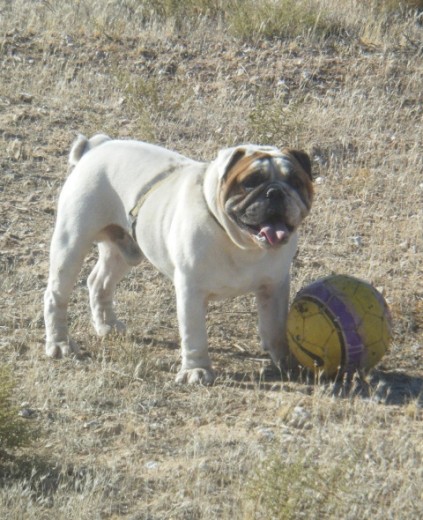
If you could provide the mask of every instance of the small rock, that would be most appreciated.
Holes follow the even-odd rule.
[[[289,423],[290,426],[301,429],[311,429],[312,425],[309,421],[311,417],[311,413],[304,408],[305,407],[300,406],[296,406],[292,412],[291,419]]]
[[[263,427],[258,429],[258,432],[261,437],[267,440],[272,440],[275,438],[275,434],[272,430],[268,428]]]
[[[106,436],[112,436],[119,435],[123,432],[124,428],[122,424],[119,423],[115,424],[105,424],[101,430],[101,433]]]
[[[33,96],[30,94],[25,92],[21,92],[19,96],[20,100],[21,101],[28,104],[32,103],[33,99]]]
[[[86,429],[94,428],[100,426],[100,422],[96,420],[92,420],[84,423],[83,427]]]
[[[351,239],[353,243],[356,247],[361,247],[363,245],[363,241],[361,236],[357,235],[352,237],[351,238]]]
[[[20,410],[19,415],[24,418],[30,418],[36,415],[36,411],[33,409],[28,408],[24,408]]]

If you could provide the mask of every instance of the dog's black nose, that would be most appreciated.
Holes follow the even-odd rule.
[[[281,200],[283,196],[283,193],[281,189],[277,187],[270,187],[267,192],[266,195],[267,198],[275,201],[277,200]]]

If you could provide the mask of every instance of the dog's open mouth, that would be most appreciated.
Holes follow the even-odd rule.
[[[261,245],[269,247],[275,247],[283,244],[287,242],[293,230],[293,227],[285,223],[279,218],[272,218],[259,225],[247,225],[248,230]]]

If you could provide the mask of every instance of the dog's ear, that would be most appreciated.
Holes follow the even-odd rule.
[[[225,174],[231,170],[235,165],[237,163],[245,156],[246,152],[245,148],[240,148],[235,150],[235,151],[230,158],[230,159],[227,165],[226,164],[226,169]]]
[[[223,150],[218,154],[216,161],[219,173],[219,177],[221,181],[225,179],[227,175],[236,164],[245,156],[247,152],[246,147],[242,146],[237,147]]]
[[[306,173],[307,173],[311,180],[313,180],[311,162],[309,155],[304,151],[303,150],[299,150],[289,149],[289,153],[294,157]]]

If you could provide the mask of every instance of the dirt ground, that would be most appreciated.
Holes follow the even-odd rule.
[[[419,519],[423,507],[422,439],[423,371],[423,293],[422,26],[413,19],[399,20],[385,36],[341,36],[323,41],[305,37],[245,40],[232,36],[222,23],[201,20],[189,32],[169,23],[136,25],[136,13],[123,24],[101,16],[101,2],[94,2],[90,18],[79,2],[79,10],[63,7],[63,2],[0,2],[0,216],[0,353],[16,379],[14,399],[24,419],[39,432],[31,446],[2,457],[0,468],[0,517],[5,518],[126,518],[130,519],[281,518],[365,518]],[[306,376],[283,380],[260,350],[254,299],[251,295],[209,305],[208,330],[211,354],[218,376],[214,387],[187,387],[174,384],[180,353],[172,284],[146,262],[130,273],[117,290],[117,310],[128,327],[127,335],[97,339],[90,324],[86,280],[97,254],[93,247],[73,294],[70,311],[71,333],[82,347],[82,359],[51,360],[45,357],[42,300],[48,273],[48,253],[58,194],[68,172],[67,155],[77,132],[89,136],[97,132],[151,141],[198,159],[211,160],[220,148],[246,142],[303,147],[312,157],[316,194],[314,207],[301,232],[299,251],[292,268],[293,294],[310,281],[337,271],[368,280],[384,294],[393,315],[394,339],[388,353],[364,382],[355,382],[351,388]]]

